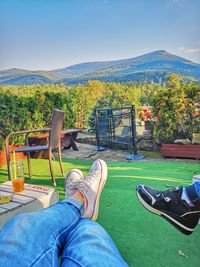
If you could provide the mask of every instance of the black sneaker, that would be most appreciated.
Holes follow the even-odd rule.
[[[200,216],[200,199],[196,194],[193,186],[186,188],[187,193],[190,197],[192,206],[188,205],[185,201],[181,199],[183,188],[181,187],[176,187],[175,189],[171,189],[164,191],[160,191],[144,185],[138,185],[136,188],[137,196],[142,205],[148,210],[153,213],[161,216],[167,220],[180,231],[187,235],[191,235],[195,228],[198,224]]]

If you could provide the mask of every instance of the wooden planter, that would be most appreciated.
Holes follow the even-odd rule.
[[[200,145],[196,144],[162,144],[161,147],[161,155],[164,157],[185,158],[189,158],[200,159]]]

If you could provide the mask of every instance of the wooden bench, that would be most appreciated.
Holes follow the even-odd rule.
[[[17,193],[13,193],[13,189],[12,184],[10,181],[3,183],[0,186],[0,196],[4,197],[8,196],[12,196],[12,201],[8,203],[4,204],[0,204],[0,229],[6,221],[10,219],[14,216],[18,214],[41,210],[41,209],[46,208],[59,201],[59,195],[57,191],[55,189],[42,186],[29,184],[25,184],[25,188],[26,189],[21,192]]]
[[[75,142],[77,138],[78,134],[81,130],[82,129],[68,129],[66,130],[61,131],[61,147],[65,149],[69,149],[71,148],[76,151],[79,151]],[[28,138],[29,145],[43,145],[47,144],[47,142],[48,134],[44,133],[46,134],[41,134],[33,135]],[[48,157],[46,153],[42,151],[38,151],[33,155],[32,156],[37,159],[43,157],[43,158],[47,158]]]

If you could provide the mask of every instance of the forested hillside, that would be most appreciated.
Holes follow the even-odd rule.
[[[65,68],[48,71],[32,71],[17,69],[13,69],[0,71],[0,84],[9,85],[20,85],[43,84],[58,84],[62,83],[69,85],[84,83],[90,80],[97,80],[105,82],[144,82],[142,81],[150,82],[152,81],[158,83],[165,82],[169,74],[173,72],[180,76],[184,82],[200,82],[200,65],[185,59],[169,53],[163,50],[152,52],[138,57],[122,60],[98,62],[91,62],[73,65]]]

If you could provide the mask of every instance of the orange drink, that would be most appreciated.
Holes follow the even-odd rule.
[[[23,162],[20,160],[14,160],[10,162],[11,179],[12,181],[13,191],[16,192],[20,192],[24,190],[24,173]]]
[[[16,192],[20,192],[24,190],[24,178],[18,178],[13,180],[12,179],[13,191]]]

